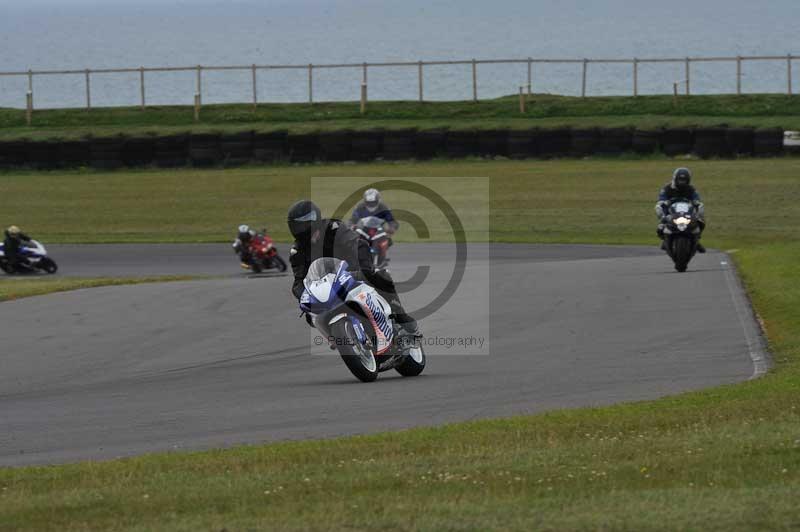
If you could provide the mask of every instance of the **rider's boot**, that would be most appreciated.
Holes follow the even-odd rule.
[[[699,241],[697,244],[697,252],[702,254],[705,253],[706,253],[706,249]]]

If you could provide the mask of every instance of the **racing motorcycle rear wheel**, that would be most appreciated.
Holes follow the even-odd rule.
[[[690,238],[684,238],[675,238],[672,244],[673,248],[673,257],[675,268],[678,272],[685,272],[692,257],[692,250],[693,244]]]
[[[332,335],[336,340],[337,347],[342,358],[348,368],[354,376],[363,382],[372,382],[376,380],[378,376],[378,365],[374,353],[370,347],[361,343],[358,338],[351,320],[346,318],[337,322],[332,326],[331,331]]]

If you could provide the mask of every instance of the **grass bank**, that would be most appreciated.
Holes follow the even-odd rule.
[[[3,276],[0,280],[0,302],[34,296],[66,291],[104,286],[165,282],[188,280],[197,278],[192,276],[159,276],[114,278],[110,277],[91,278],[39,277],[13,277]]]
[[[800,213],[800,160],[778,159],[766,161],[706,162],[692,164],[709,209],[708,245],[736,250],[734,256],[768,334],[777,369],[761,380],[654,401],[344,439],[267,445],[196,453],[160,454],[110,462],[0,470],[0,523],[12,530],[218,530],[279,529],[284,530],[363,529],[465,530],[676,529],[714,530],[795,528],[800,522],[797,494],[800,489],[800,285],[797,281],[800,242],[795,223]],[[107,231],[103,237],[158,238],[161,206],[172,203],[178,221],[171,227],[185,240],[217,238],[234,218],[260,215],[277,228],[286,201],[302,192],[309,175],[421,176],[492,175],[492,236],[499,240],[541,242],[654,243],[652,204],[657,189],[675,163],[668,161],[497,162],[476,162],[318,167],[162,174],[14,174],[1,177],[3,186],[13,185],[13,198],[42,197],[55,209],[59,186],[71,186],[72,198],[87,196],[55,214],[61,223],[41,226],[42,234],[75,240],[93,239],[92,232],[122,216],[130,226],[126,232]],[[115,185],[119,203],[109,207]],[[141,197],[153,202],[141,210]],[[99,223],[87,227],[85,215]]]
[[[19,138],[42,139],[60,139],[93,136],[164,134],[183,132],[232,132],[246,130],[272,131],[284,129],[298,133],[342,129],[404,128],[413,127],[424,129],[444,128],[461,129],[587,127],[610,127],[633,126],[641,128],[730,125],[800,129],[800,97],[773,95],[702,95],[679,98],[676,103],[671,96],[610,97],[592,97],[584,98],[549,95],[530,96],[526,115],[519,114],[518,96],[473,102],[438,102],[384,101],[370,103],[366,114],[361,116],[357,102],[301,104],[261,104],[254,110],[250,104],[204,105],[199,123],[194,122],[192,106],[153,106],[143,111],[138,107],[38,110],[33,113],[33,127],[26,126],[24,110],[0,108],[0,140]]]

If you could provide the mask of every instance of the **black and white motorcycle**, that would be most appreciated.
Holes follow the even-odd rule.
[[[312,318],[314,325],[327,341],[331,349],[336,349],[352,374],[364,383],[376,380],[379,373],[393,369],[405,377],[417,376],[425,369],[426,358],[421,341],[398,335],[399,326],[391,317],[391,306],[373,287],[357,280],[347,270],[347,262],[333,258],[319,258],[312,263],[304,280],[305,289],[300,300],[300,309]]]
[[[696,253],[699,239],[704,223],[697,206],[692,202],[686,199],[678,199],[671,202],[668,208],[668,212],[663,221],[663,229],[666,251],[674,263],[675,269],[679,272],[686,272],[689,263]]]
[[[40,271],[50,274],[56,273],[58,269],[56,262],[49,256],[44,246],[39,242],[35,240],[31,240],[21,245],[18,252],[19,258],[14,272],[12,272],[8,260],[5,255],[4,243],[0,243],[0,267],[6,274],[19,273],[33,273]]]

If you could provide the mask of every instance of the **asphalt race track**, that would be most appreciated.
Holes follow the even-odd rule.
[[[279,440],[338,436],[644,399],[748,379],[760,373],[766,364],[757,325],[725,254],[714,252],[697,256],[686,274],[675,274],[667,257],[654,248],[582,246],[470,245],[464,280],[443,308],[420,322],[427,338],[470,338],[473,346],[460,348],[440,344],[428,346],[429,364],[421,378],[403,379],[392,370],[370,385],[357,382],[334,352],[314,345],[313,332],[303,321],[289,292],[290,276],[249,276],[241,271],[228,245],[208,245],[50,246],[64,276],[186,274],[219,275],[216,279],[90,289],[0,303],[0,467],[111,458],[153,451],[196,449]],[[392,249],[392,270],[397,281],[411,278],[420,264],[430,266],[422,286],[402,296],[410,310],[422,307],[445,287],[453,269],[453,249],[446,245],[399,245]]]

